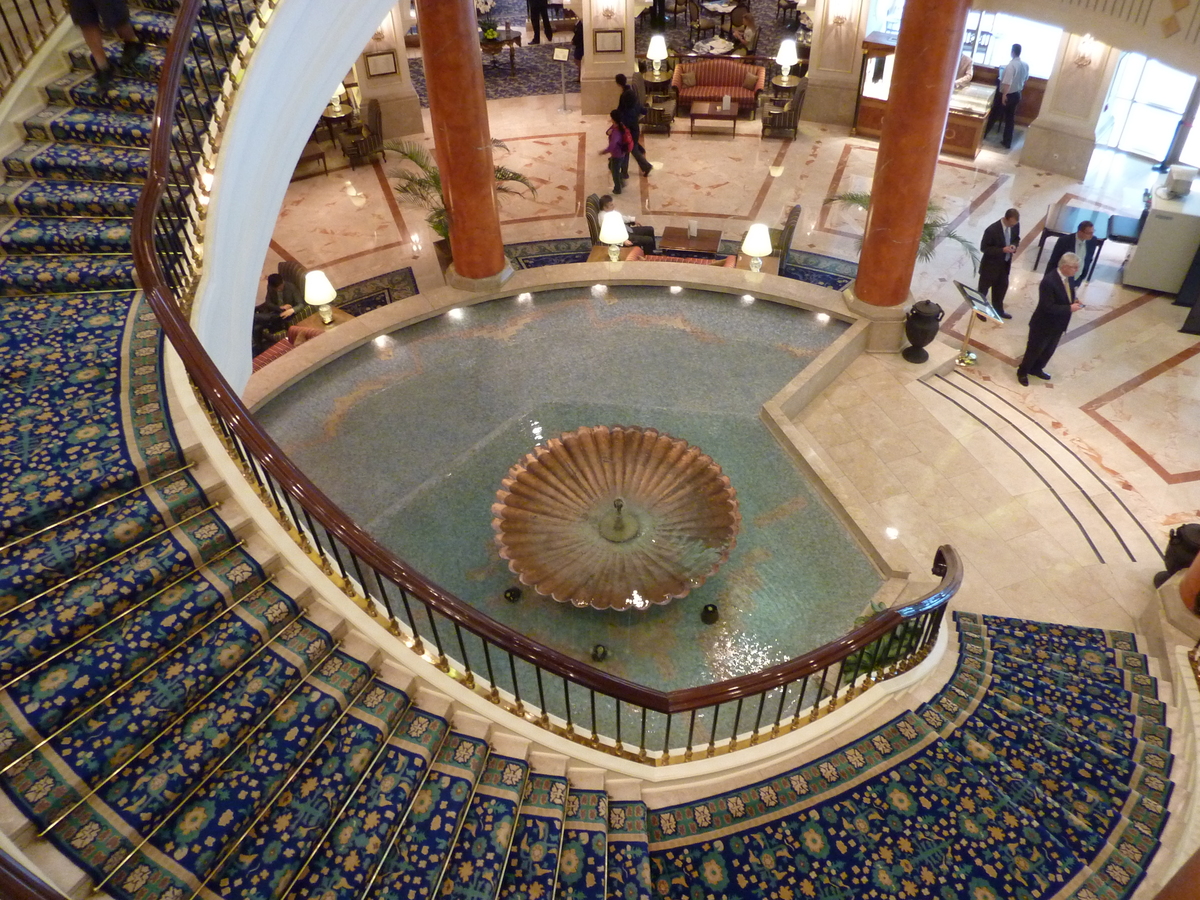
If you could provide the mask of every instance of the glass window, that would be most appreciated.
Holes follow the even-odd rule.
[[[1062,32],[1061,28],[1005,14],[977,11],[972,11],[968,16],[963,48],[969,51],[974,48],[973,59],[978,64],[1003,68],[1011,57],[1011,48],[1014,43],[1022,44],[1022,58],[1030,67],[1030,76],[1049,79],[1057,54]]]
[[[1180,162],[1184,164],[1200,168],[1200,125],[1193,124],[1188,137],[1181,152],[1180,158]]]
[[[1101,120],[1103,144],[1155,160],[1165,158],[1196,82],[1196,78],[1135,53],[1123,53],[1120,59]],[[1103,129],[1107,117],[1111,117],[1111,130]]]
[[[1152,59],[1147,62],[1135,95],[1133,99],[1137,102],[1169,110],[1180,115],[1184,112],[1196,80],[1194,76],[1168,67]]]

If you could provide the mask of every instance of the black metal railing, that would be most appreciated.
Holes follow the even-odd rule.
[[[139,279],[169,340],[177,351],[212,422],[248,478],[298,542],[346,593],[386,619],[391,631],[443,671],[511,711],[572,740],[612,753],[661,765],[729,751],[779,734],[815,719],[883,679],[910,668],[928,653],[937,636],[946,604],[961,583],[962,568],[950,546],[940,548],[933,569],[942,583],[920,601],[881,613],[842,638],[805,655],[757,673],[701,687],[665,693],[626,681],[544,646],[504,626],[422,577],[351,520],[301,472],[256,422],[212,362],[190,328],[178,301],[196,280],[205,191],[204,179],[210,112],[223,107],[223,87],[194,72],[208,65],[229,65],[212,41],[221,37],[221,25],[197,18],[204,0],[184,0],[159,87],[147,187],[134,218],[133,245]]]
[[[0,99],[4,96],[25,66],[43,44],[66,14],[65,0],[0,0]]]

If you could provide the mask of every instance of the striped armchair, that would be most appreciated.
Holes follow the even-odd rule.
[[[758,106],[758,98],[764,87],[766,70],[763,66],[749,65],[736,58],[706,58],[693,61],[681,60],[675,69],[672,81],[672,86],[680,103],[690,106],[693,102],[720,101],[727,94],[738,104],[739,112],[750,111],[752,118]]]
[[[769,132],[787,131],[792,138],[796,138],[798,130],[798,124],[801,114],[807,89],[807,78],[803,78],[793,94],[782,107],[769,105],[764,108],[762,116],[762,136],[767,137]]]

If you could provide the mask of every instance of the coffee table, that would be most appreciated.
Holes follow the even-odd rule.
[[[659,250],[689,251],[689,252],[715,254],[719,253],[719,248],[722,232],[718,230],[706,229],[698,229],[695,237],[689,237],[686,227],[668,226],[663,231],[657,242]]]
[[[722,109],[721,104],[714,102],[705,101],[692,103],[689,114],[691,134],[693,133],[696,120],[728,121],[732,123],[733,128],[732,133],[736,136],[736,125],[739,113],[739,107],[733,103],[728,110]]]

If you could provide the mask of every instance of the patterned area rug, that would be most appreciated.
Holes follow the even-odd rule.
[[[487,100],[492,100],[537,95],[559,94],[564,86],[563,77],[565,72],[565,86],[567,94],[579,94],[580,87],[575,65],[571,62],[558,62],[553,59],[553,46],[571,46],[560,42],[556,45],[545,43],[540,45],[516,47],[514,51],[514,71],[510,73],[508,49],[503,50],[496,56],[486,58],[483,66]],[[429,107],[423,60],[409,59],[410,75],[423,107]]]
[[[413,296],[418,292],[416,280],[410,267],[405,267],[383,275],[367,279],[338,289],[338,297],[337,306],[355,316],[360,316],[370,311],[401,299]]]

